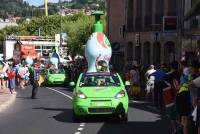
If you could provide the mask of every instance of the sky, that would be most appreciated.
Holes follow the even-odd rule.
[[[31,5],[39,6],[43,4],[44,4],[44,0],[23,0],[26,1]],[[48,0],[48,2],[51,2],[56,3],[60,0]],[[61,0],[61,1],[62,1],[63,0]]]

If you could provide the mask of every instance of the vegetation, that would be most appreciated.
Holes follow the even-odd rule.
[[[44,16],[44,10],[43,5],[39,6],[40,7],[31,6],[23,0],[1,0],[0,9],[0,18],[6,19],[12,17],[22,17],[22,19],[18,21],[19,26],[14,26],[6,27],[0,30],[0,40],[4,39],[6,35],[14,35],[18,36],[23,35],[23,36],[36,35],[37,37],[39,29],[41,30],[41,36],[53,36],[58,33],[63,32],[67,33],[68,37],[67,41],[70,52],[72,55],[79,54],[83,54],[83,50],[84,46],[92,31],[92,27],[94,22],[94,17],[83,15],[85,14],[78,14],[71,16],[62,17],[58,15],[60,7],[60,3],[48,3],[49,11],[49,17]],[[73,0],[69,2],[62,0],[62,8],[75,8],[98,9],[94,6],[91,4],[99,4],[98,10],[99,9],[105,9],[105,0]],[[26,18],[31,18],[31,21],[26,21]],[[103,17],[103,22],[105,25],[105,17]],[[60,26],[62,21],[62,27]]]
[[[36,17],[30,20],[29,22],[25,21],[18,26],[12,26],[6,27],[2,30],[0,30],[0,38],[2,39],[7,35],[16,35],[20,36],[21,35],[25,36],[32,35],[38,35],[38,31],[40,27],[41,31],[41,35],[44,36],[53,36],[58,33],[62,32],[67,33],[68,36],[67,41],[68,47],[72,55],[81,54],[83,54],[84,46],[92,32],[92,28],[94,23],[94,17],[85,15],[80,13],[75,15],[71,16],[62,17],[62,21],[61,20],[61,16],[57,15],[47,16],[49,17],[44,16],[40,17]],[[101,17],[103,18],[103,22],[105,25],[105,17]],[[62,22],[62,26],[61,23]]]
[[[16,17],[26,17],[31,16],[36,7],[32,6],[31,6],[26,2],[22,0],[9,0],[11,1],[5,0],[1,0],[0,9],[0,18],[7,19],[5,18]],[[40,16],[43,11],[42,9],[36,8],[38,9],[34,12],[38,14],[34,14]]]
[[[1,0],[0,9],[0,18],[7,19],[5,18],[14,17],[34,17],[32,16],[38,17],[44,15],[44,5],[38,6],[40,7],[30,6],[26,1],[20,0]],[[70,2],[60,0],[62,1],[62,7],[65,8],[86,8],[91,7],[89,6],[93,3],[99,4],[99,5],[98,9],[105,10],[105,0],[73,0]],[[49,11],[49,15],[53,15],[58,14],[60,8],[60,4],[58,3],[48,3]]]

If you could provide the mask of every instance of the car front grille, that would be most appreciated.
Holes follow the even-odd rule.
[[[114,113],[115,112],[114,108],[88,108],[88,111],[91,113]]]
[[[63,83],[63,81],[54,81],[55,84]]]

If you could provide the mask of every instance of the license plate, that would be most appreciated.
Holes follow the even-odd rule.
[[[91,106],[98,107],[103,107],[101,106],[106,107],[111,106],[111,102],[91,102]]]

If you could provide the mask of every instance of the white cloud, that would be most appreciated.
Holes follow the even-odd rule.
[[[60,1],[58,0],[48,0],[48,2],[57,3]],[[66,1],[72,1],[70,0],[61,0],[61,2]]]
[[[59,0],[48,0],[48,2],[55,3],[59,2],[57,1]]]

